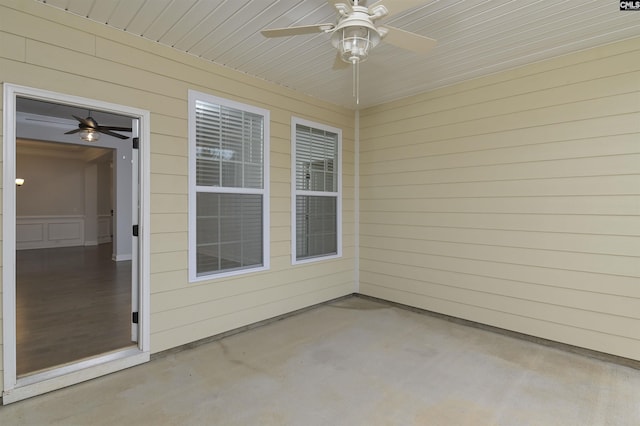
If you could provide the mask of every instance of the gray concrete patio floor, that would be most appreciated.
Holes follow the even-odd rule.
[[[317,307],[287,318],[184,351],[167,355],[144,365],[0,408],[0,425],[403,425],[640,425],[640,371],[491,332],[458,324],[371,300],[353,297]]]

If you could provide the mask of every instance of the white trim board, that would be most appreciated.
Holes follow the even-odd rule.
[[[38,382],[28,378],[17,378],[16,369],[16,300],[15,277],[16,217],[15,206],[16,186],[11,184],[3,185],[3,242],[2,300],[3,314],[3,405],[12,402],[103,375],[115,371],[148,361],[150,356],[150,261],[149,257],[150,237],[150,115],[149,111],[126,106],[7,83],[3,83],[3,121],[4,125],[3,144],[3,182],[10,183],[15,182],[16,126],[16,97],[22,97],[70,105],[128,116],[139,121],[140,125],[139,176],[139,219],[140,237],[136,240],[139,251],[138,286],[140,297],[138,309],[139,323],[139,337],[137,347],[118,352],[116,357],[112,354],[92,358],[89,363],[81,362],[63,368],[53,369],[39,376]]]

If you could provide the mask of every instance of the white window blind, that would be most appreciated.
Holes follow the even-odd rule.
[[[196,101],[196,138],[197,186],[249,188],[263,188],[263,132],[264,116],[203,101]]]
[[[268,111],[195,92],[190,92],[190,275],[192,281],[219,275],[229,275],[268,267],[268,201],[267,190],[268,122]]]
[[[341,130],[295,118],[292,120],[293,184],[292,220],[293,224],[292,249],[294,263],[341,255],[341,204],[340,189],[341,177],[340,172]]]

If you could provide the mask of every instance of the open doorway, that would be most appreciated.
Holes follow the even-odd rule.
[[[16,141],[16,175],[20,182],[16,192],[16,319],[17,333],[16,348],[17,374],[18,378],[101,354],[135,345],[131,333],[132,291],[132,263],[130,259],[117,260],[113,247],[112,213],[115,209],[115,177],[113,165],[116,149],[54,142],[27,140],[19,137]],[[18,110],[35,108],[19,99]]]
[[[3,188],[3,325],[4,383],[3,402],[8,403],[147,361],[149,357],[148,298],[148,235],[140,235],[148,216],[148,152],[140,154],[148,143],[148,112],[107,103],[5,84],[4,182],[16,182]]]

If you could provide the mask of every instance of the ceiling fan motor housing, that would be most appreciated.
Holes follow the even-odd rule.
[[[339,50],[341,59],[346,62],[354,64],[366,60],[371,49],[377,45],[380,41],[381,35],[373,24],[368,8],[361,6],[352,6],[353,12],[341,19],[337,25],[331,37],[332,44]]]
[[[98,126],[98,124],[94,118],[90,116],[88,116],[85,120],[85,122],[80,122],[78,125],[79,128],[89,128],[96,129]]]

